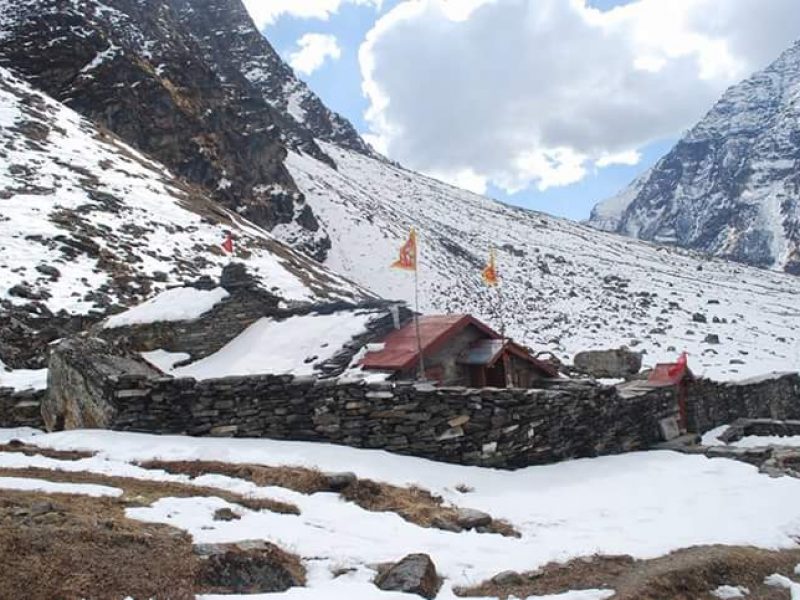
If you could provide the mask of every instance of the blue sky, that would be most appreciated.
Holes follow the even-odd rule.
[[[670,39],[665,31],[661,48],[637,46],[630,62],[640,58],[655,61],[654,73],[663,72],[664,81],[647,83],[647,93],[632,87],[631,95],[642,94],[641,105],[656,104],[659,97],[664,97],[664,106],[652,106],[650,111],[641,115],[631,115],[631,122],[641,122],[638,132],[622,131],[628,127],[623,114],[610,117],[606,132],[596,134],[604,137],[591,140],[592,149],[608,149],[608,154],[635,150],[640,155],[637,164],[613,164],[598,167],[597,156],[586,160],[581,176],[566,176],[566,184],[537,185],[534,176],[527,174],[519,180],[528,184],[512,185],[497,182],[507,181],[511,175],[486,176],[486,194],[499,200],[577,220],[586,219],[595,203],[615,194],[667,152],[684,130],[701,116],[725,87],[763,64],[766,59],[788,42],[783,39],[774,39],[774,47],[764,48],[761,43],[758,52],[748,50],[746,35],[749,27],[746,10],[736,11],[740,4],[744,10],[755,0],[728,0],[729,14],[718,17],[713,34],[708,32],[708,40],[719,41],[725,35],[731,36],[727,54],[723,57],[707,54],[707,47],[689,48],[675,58]],[[364,119],[371,102],[362,91],[362,74],[358,58],[359,48],[378,19],[400,4],[403,0],[384,0],[381,8],[344,2],[326,19],[297,17],[285,13],[263,27],[264,35],[287,61],[298,48],[298,40],[307,33],[334,35],[341,51],[338,59],[329,59],[310,74],[300,75],[328,106],[348,118],[361,133],[369,133],[371,124]],[[589,5],[604,11],[623,4],[641,5],[635,16],[621,24],[610,23],[613,33],[628,27],[626,40],[637,38],[637,28],[652,38],[653,21],[658,30],[660,18],[664,18],[666,31],[672,21],[653,13],[649,6],[654,4],[653,0],[589,0]],[[387,49],[380,57],[385,87],[391,89],[391,73],[402,71],[403,61],[421,60],[413,54],[416,41],[412,30],[407,50],[394,58]],[[389,156],[411,167],[437,175],[442,166],[434,155],[425,164],[411,164],[400,149],[397,156],[391,149],[407,147],[406,156],[416,157],[420,153],[413,151],[414,145],[397,139],[399,144],[390,146]],[[399,115],[406,130],[433,128],[410,109]],[[549,113],[547,103],[531,109],[530,117],[522,116],[519,126],[523,127]],[[790,8],[785,8],[784,13],[774,15],[773,21],[768,14],[763,20],[777,31]],[[685,71],[671,72],[659,64],[673,61]],[[672,105],[677,105],[674,117],[664,116],[664,122],[650,127],[650,121],[660,121],[662,113],[672,113]],[[596,52],[592,46],[575,50],[590,57]],[[795,0],[773,0],[773,6],[788,6]],[[674,22],[687,27],[693,20],[682,16]],[[793,31],[782,31],[772,36],[792,39]],[[692,0],[699,10],[713,0]],[[408,87],[417,85],[413,69],[408,76]],[[489,18],[489,11],[475,10],[475,17]],[[764,30],[753,31],[752,39],[763,39]],[[566,16],[557,27],[572,28]],[[597,114],[604,115],[614,112],[601,106]],[[708,75],[709,57],[717,70]],[[667,32],[676,39],[681,39],[682,31]],[[571,138],[567,135],[558,143],[569,146]],[[615,66],[608,79],[619,75],[619,66]],[[423,135],[415,148],[427,147]],[[401,105],[403,99],[392,97],[392,105]],[[629,92],[626,88],[612,93],[623,96]],[[592,153],[585,146],[578,150],[588,156]],[[528,0],[533,4],[539,1],[543,6],[550,0]],[[615,139],[615,127],[620,129],[620,141]],[[536,79],[535,67],[527,72]],[[432,131],[431,135],[442,137],[443,133]],[[476,165],[476,169],[486,166],[487,173],[492,169],[485,165]],[[620,124],[612,123],[613,118],[622,119]],[[503,169],[494,165],[495,175]],[[507,190],[523,187],[514,194]],[[465,158],[465,164],[471,167],[470,158]],[[545,83],[553,80],[543,75]],[[587,108],[594,108],[590,98]],[[692,73],[688,77],[675,73]],[[581,104],[575,108],[580,116]],[[697,81],[684,81],[694,76]],[[730,29],[719,32],[724,25]],[[439,154],[446,154],[448,150],[442,149]],[[424,47],[424,32],[420,43]],[[691,61],[691,71],[685,70]],[[585,94],[593,94],[590,87]],[[539,97],[535,89],[532,97]],[[453,65],[454,69],[467,67]],[[597,48],[599,55],[604,48]],[[457,99],[452,102],[458,108]],[[701,73],[701,64],[706,72]]]

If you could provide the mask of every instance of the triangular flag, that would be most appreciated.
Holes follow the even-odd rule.
[[[234,248],[233,235],[229,232],[228,232],[225,239],[221,245],[224,250],[229,254],[233,254]]]
[[[482,271],[481,275],[484,282],[491,287],[498,285],[499,281],[496,265],[494,248],[490,252],[489,261]]]
[[[417,267],[417,247],[416,232],[413,227],[410,231],[408,239],[403,245],[400,250],[398,260],[392,263],[390,267],[394,268],[412,271],[416,271]]]
[[[667,374],[670,377],[674,377],[682,373],[687,368],[688,364],[688,355],[684,350],[681,354],[677,362],[673,366],[668,369]]]

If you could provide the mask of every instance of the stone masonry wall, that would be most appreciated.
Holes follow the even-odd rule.
[[[548,389],[516,390],[445,388],[410,384],[369,384],[284,376],[270,376],[205,380],[121,376],[116,383],[111,402],[114,408],[109,427],[118,430],[322,441],[364,448],[376,448],[448,462],[509,468],[643,449],[659,441],[658,420],[677,413],[676,399],[672,390],[654,390],[634,398],[620,398],[615,388],[589,383],[556,384]]]
[[[706,380],[699,380],[691,383],[688,392],[688,423],[690,432],[703,433],[716,427],[734,422],[739,418],[800,419],[800,374],[794,373],[730,383],[719,383]]]
[[[0,428],[29,427],[44,429],[44,423],[41,413],[41,404],[47,392],[43,390],[16,391],[9,388],[0,388]]]

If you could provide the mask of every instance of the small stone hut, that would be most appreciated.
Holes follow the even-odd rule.
[[[501,335],[471,315],[456,314],[420,316],[418,326],[412,319],[399,329],[391,332],[383,339],[381,348],[367,352],[361,363],[362,369],[392,373],[393,380],[417,379],[421,352],[425,369],[425,378],[439,385],[475,387],[506,387],[529,388],[542,379],[558,378],[558,372],[552,365],[534,358],[527,349]]]

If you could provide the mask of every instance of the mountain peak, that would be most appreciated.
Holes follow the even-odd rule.
[[[800,91],[800,42],[796,42],[769,66],[729,89],[700,122],[691,129],[665,157],[621,193],[595,207],[589,223],[597,228],[657,242],[674,244],[750,264],[800,274]]]

